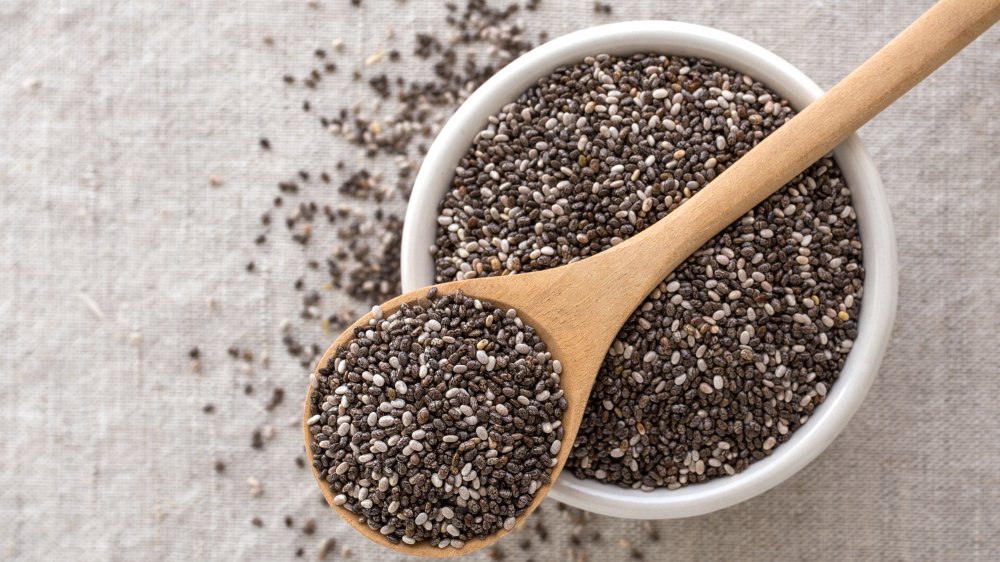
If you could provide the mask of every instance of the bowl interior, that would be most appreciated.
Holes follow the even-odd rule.
[[[551,496],[569,505],[598,513],[627,518],[658,519],[694,516],[727,507],[766,491],[804,467],[829,445],[861,404],[875,376],[890,335],[896,309],[897,267],[894,231],[883,186],[871,158],[855,135],[835,149],[835,158],[850,188],[863,241],[863,261],[866,271],[857,338],[838,380],[810,420],[767,458],[756,462],[739,474],[677,489],[644,492],[577,478],[564,472],[553,487]],[[799,111],[823,93],[820,88],[791,64],[758,45],[725,32],[696,25],[667,21],[636,21],[588,28],[553,40],[520,57],[487,81],[458,109],[435,140],[417,176],[406,215],[402,244],[402,280],[404,292],[434,283],[434,266],[428,248],[434,243],[438,206],[449,185],[456,164],[489,117],[558,66],[578,62],[588,55],[604,53],[622,55],[645,52],[705,58],[750,75],[767,85]]]

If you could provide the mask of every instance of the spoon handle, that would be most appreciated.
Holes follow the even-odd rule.
[[[690,199],[656,224],[605,253],[607,258],[618,264],[644,264],[643,267],[627,268],[629,274],[613,280],[620,291],[628,290],[633,295],[645,295],[671,271],[706,242],[823,156],[981,34],[1000,18],[1000,0],[940,0],[890,42],[818,99],[761,142]]]

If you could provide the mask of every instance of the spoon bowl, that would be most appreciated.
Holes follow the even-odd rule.
[[[581,422],[590,390],[605,350],[615,333],[592,323],[566,322],[552,322],[548,317],[555,313],[570,319],[584,306],[576,296],[567,291],[558,291],[559,298],[553,298],[551,287],[565,287],[566,277],[576,274],[567,267],[518,276],[492,277],[435,285],[440,296],[453,294],[460,289],[467,296],[489,302],[503,309],[516,309],[523,321],[534,328],[553,356],[563,363],[560,385],[567,403],[563,416],[564,443],[556,457],[557,463],[550,471],[550,482],[538,488],[532,502],[518,519],[515,529],[532,513],[546,496],[565,464]],[[412,545],[391,543],[377,530],[360,521],[356,514],[334,503],[334,493],[321,476],[318,469],[310,462],[312,472],[328,504],[359,532],[373,541],[398,551],[426,557],[448,557],[489,546],[511,531],[505,529],[488,537],[468,540],[463,548],[442,548],[423,542]],[[320,359],[319,366],[327,365],[336,354],[339,347],[347,345],[354,338],[355,328],[366,326],[373,317],[370,311],[341,334]],[[430,289],[424,288],[403,294],[381,305],[382,313],[387,316],[397,311],[402,304],[413,303]],[[312,408],[313,387],[309,386],[303,417],[303,429],[307,452],[311,453],[312,436],[308,421],[315,413]],[[549,297],[538,299],[532,293]]]

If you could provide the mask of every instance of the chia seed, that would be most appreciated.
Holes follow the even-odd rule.
[[[709,242],[656,287],[621,328],[601,367],[567,466],[575,475],[637,489],[674,488],[732,474],[769,455],[807,421],[835,381],[856,335],[862,290],[861,243],[849,192],[834,161],[826,156]],[[542,270],[584,259],[629,238],[674,210],[794,114],[787,102],[748,76],[704,60],[641,54],[623,58],[601,54],[555,70],[491,118],[460,162],[440,208],[436,245],[432,248],[438,282]]]
[[[433,288],[426,297],[385,317],[378,306],[367,325],[355,328],[353,341],[338,348],[328,363],[318,371],[310,403],[314,414],[309,421],[313,465],[335,494],[334,504],[342,506],[392,542],[410,544],[425,541],[440,547],[457,546],[472,538],[490,536],[505,528],[530,505],[539,487],[549,482],[550,472],[557,462],[553,444],[562,438],[561,419],[566,406],[550,354],[533,328],[523,323],[514,310],[503,310],[460,293],[439,298]],[[476,359],[479,349],[489,354],[485,363]],[[530,346],[527,355],[514,349],[521,344]],[[545,433],[542,425],[555,429]]]

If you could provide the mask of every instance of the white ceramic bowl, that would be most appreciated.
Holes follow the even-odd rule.
[[[708,513],[741,502],[774,487],[807,465],[833,441],[861,404],[872,383],[890,337],[897,301],[897,259],[893,226],[883,186],[871,158],[855,135],[835,150],[835,158],[851,188],[864,246],[863,262],[866,270],[858,336],[839,378],[810,420],[769,457],[755,463],[739,474],[673,490],[638,491],[576,478],[565,471],[551,490],[551,496],[564,503],[596,513],[626,518],[655,519],[679,518]],[[437,209],[450,183],[456,164],[488,117],[558,66],[579,62],[586,56],[604,53],[622,55],[645,52],[706,58],[754,77],[788,100],[798,110],[820,96],[823,90],[791,64],[754,43],[716,29],[670,21],[634,21],[589,28],[554,39],[515,60],[480,87],[453,115],[432,145],[417,176],[405,219],[402,244],[402,281],[404,292],[433,284],[433,262],[428,249],[435,240]]]

